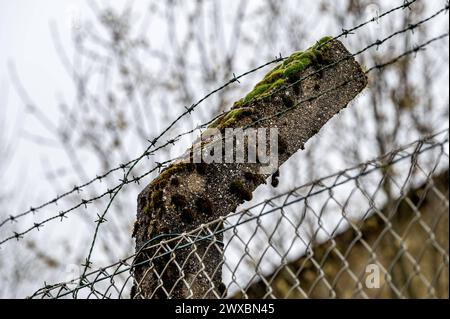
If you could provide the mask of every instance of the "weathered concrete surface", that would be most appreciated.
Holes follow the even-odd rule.
[[[162,234],[173,234],[182,233],[235,211],[238,205],[245,200],[249,200],[253,191],[270,176],[266,174],[260,175],[261,163],[226,163],[196,164],[174,163],[142,191],[138,197],[138,206],[137,219],[133,235],[136,239],[136,251],[140,250],[150,239]],[[243,106],[251,109],[251,114],[237,118],[230,127],[244,127],[257,120],[264,118],[271,119],[256,123],[255,128],[278,128],[279,157],[278,166],[282,165],[292,155],[304,146],[308,139],[317,133],[326,122],[348,105],[366,86],[367,80],[360,66],[339,41],[333,39],[321,57],[322,65],[312,64],[295,76],[291,81],[304,77],[323,67],[324,60],[328,65],[339,60],[340,62],[312,76],[308,77],[299,84],[276,93],[270,98],[251,102]],[[167,254],[160,258],[152,258],[166,250],[147,249],[142,251],[136,260],[137,264],[150,258],[152,262],[141,264],[134,269],[135,285],[132,290],[132,298],[214,298],[225,291],[221,286],[221,274],[222,252],[210,243],[204,241],[196,243],[195,247],[177,249],[174,255]],[[273,116],[287,109],[291,109],[280,116]],[[202,263],[198,259],[193,250],[201,257]],[[298,107],[291,107],[304,100]],[[220,236],[216,236],[216,240],[221,240]]]

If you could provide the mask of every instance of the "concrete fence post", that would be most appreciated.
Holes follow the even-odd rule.
[[[133,233],[136,240],[137,255],[133,271],[134,283],[131,294],[131,298],[217,298],[226,294],[221,278],[222,251],[207,241],[195,243],[195,255],[190,247],[181,248],[164,244],[165,250],[147,248],[163,240],[169,239],[168,235],[184,233],[235,211],[239,204],[252,199],[252,192],[272,175],[275,186],[278,168],[296,152],[336,114],[344,108],[363,90],[367,83],[365,73],[341,42],[325,37],[305,52],[296,52],[268,73],[246,97],[234,103],[232,109],[213,122],[202,137],[184,156],[164,170],[138,196],[137,219]],[[223,235],[217,235],[215,240],[221,241]],[[237,128],[246,128],[243,133]]]

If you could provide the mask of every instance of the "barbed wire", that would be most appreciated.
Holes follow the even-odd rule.
[[[124,174],[118,185],[102,194],[86,200],[82,199],[80,203],[40,222],[22,232],[16,232],[12,235],[0,241],[0,246],[11,239],[20,239],[26,234],[35,229],[39,230],[45,223],[59,218],[63,219],[70,212],[94,202],[107,195],[111,198],[102,214],[97,214],[96,226],[88,255],[85,261],[83,273],[80,277],[78,285],[81,287],[86,277],[92,274],[88,270],[91,264],[91,257],[101,224],[106,221],[105,217],[116,197],[125,185],[132,183],[138,183],[143,178],[155,171],[162,168],[177,159],[177,158],[158,163],[155,167],[139,176],[130,176],[132,171],[143,158],[148,157],[158,150],[175,143],[183,136],[205,127],[224,114],[217,116],[206,124],[202,124],[191,130],[180,134],[152,150],[155,145],[180,119],[189,114],[200,104],[209,97],[235,82],[242,77],[258,70],[270,64],[282,61],[287,58],[281,56],[256,68],[234,77],[222,86],[212,91],[190,107],[186,107],[184,112],[180,115],[164,130],[155,138],[149,142],[150,144],[142,155],[103,174],[84,184],[75,187],[71,190],[39,206],[31,208],[26,212],[7,218],[0,223],[0,228],[9,221],[13,222],[20,218],[43,208],[51,204],[55,204],[61,199],[80,190],[85,187],[104,178],[115,171],[123,170]],[[377,47],[396,36],[414,30],[421,25],[431,20],[440,14],[448,11],[448,4],[427,18],[395,32],[383,39],[379,39],[357,52],[324,67],[278,90],[274,90],[261,98],[264,99],[301,82],[307,78],[350,58],[358,55],[372,48]],[[448,37],[448,33],[444,33],[408,50],[388,61],[374,65],[365,71],[366,75],[375,70],[380,70],[395,63],[404,57],[418,52],[435,41]],[[349,83],[358,79],[360,77],[354,77],[331,89],[314,96],[303,99],[291,107],[269,117],[259,119],[246,126],[245,129],[261,122],[288,112],[304,103],[316,99]],[[397,10],[409,8],[411,4],[418,0],[405,1],[403,5],[392,9],[379,16],[348,30],[343,29],[341,34],[333,38],[334,39],[351,34],[359,28],[372,22],[377,22],[380,17],[385,16]],[[260,98],[256,98],[247,103],[255,103]],[[179,236],[179,234],[167,234],[167,236]],[[217,234],[213,233],[212,238]],[[115,264],[122,266],[121,263]],[[187,247],[183,246],[179,249]]]
[[[201,128],[205,127],[223,114],[220,114],[210,121],[191,130],[180,134],[168,140],[162,145],[151,151],[149,150],[155,146],[159,139],[169,131],[171,127],[182,118],[190,113],[203,102],[211,96],[234,83],[239,83],[240,79],[261,69],[271,64],[285,60],[288,57],[282,57],[281,54],[275,59],[258,66],[237,76],[233,73],[233,78],[219,87],[210,92],[189,107],[185,107],[186,110],[182,113],[160,134],[151,141],[149,146],[140,156],[129,161],[121,164],[90,180],[83,184],[75,185],[72,189],[57,196],[50,200],[39,205],[30,207],[29,209],[21,213],[15,215],[11,215],[0,222],[0,228],[9,222],[12,223],[23,217],[36,212],[50,205],[55,204],[62,199],[74,193],[80,193],[82,189],[98,181],[100,182],[112,173],[129,168],[132,165],[151,155],[162,148],[172,145],[178,141],[184,136],[192,133]],[[411,0],[409,1],[404,1],[402,5],[396,6],[349,29],[342,28],[342,32],[333,38],[336,40],[344,36],[352,35],[357,30],[371,23],[378,23],[380,19],[393,13],[400,10],[410,9],[411,5],[419,0]],[[96,199],[101,198],[109,194],[108,192],[96,197]],[[82,202],[77,208],[85,204]]]
[[[111,174],[117,171],[124,170],[134,163],[138,162],[144,158],[169,145],[172,145],[183,136],[191,134],[200,128],[210,124],[217,118],[221,116],[221,114],[206,123],[193,129],[180,134],[163,144],[150,152],[150,148],[154,146],[160,137],[153,139],[150,147],[145,150],[140,156],[111,169],[101,175],[99,175],[85,183],[74,186],[72,190],[65,192],[46,202],[15,215],[11,215],[0,222],[0,227],[9,222],[15,222],[20,218],[35,212],[45,207],[56,203],[60,200],[74,193],[79,193],[84,188],[97,181],[101,181]],[[177,117],[177,119],[170,124],[170,127],[166,128],[160,136],[164,135],[171,127],[183,117],[193,111],[193,109],[214,94],[222,90],[231,84],[239,81],[238,80],[269,65],[283,60],[286,57],[279,57],[273,60],[272,60],[232,78],[227,82],[218,88],[210,92],[188,108],[192,111],[185,111]]]
[[[407,32],[413,32],[416,28],[438,16],[440,14],[448,11],[449,6],[448,2],[445,6],[427,18],[420,21],[414,24],[411,24],[406,28],[396,32],[387,37],[382,40],[378,40],[356,53],[360,54],[375,46],[378,47],[395,36]],[[84,265],[83,276],[91,266],[91,258],[95,244],[101,224],[105,221],[105,217],[115,198],[125,184],[121,184],[114,192],[102,214],[100,215],[94,231],[93,237],[86,260]],[[334,88],[335,89],[326,90],[317,95],[294,104],[293,106],[286,109],[266,118],[255,120],[252,125],[244,127],[244,130],[267,119],[282,115],[297,107],[305,102],[311,101],[327,94],[353,81],[360,79],[360,75],[343,82],[345,83]],[[415,47],[411,50],[406,51],[392,60],[383,64],[377,64],[365,72],[366,75],[375,69],[379,70],[396,62],[400,59],[412,53],[417,53],[426,46],[449,35],[446,33]],[[133,168],[137,165],[138,161],[133,163],[124,176],[123,180],[126,181]],[[322,71],[316,70],[314,73],[318,74]],[[341,59],[344,61],[348,59]],[[356,55],[350,55],[353,57]]]
[[[351,182],[355,182],[363,177],[403,162],[409,159],[411,164],[407,179],[402,186],[402,198],[406,197],[406,192],[403,191],[410,177],[412,171],[417,165],[417,159],[419,155],[439,149],[439,156],[445,155],[448,161],[448,154],[444,152],[449,140],[449,128],[407,144],[371,160],[354,166],[290,189],[253,205],[245,209],[202,225],[191,231],[181,234],[161,234],[151,239],[137,252],[112,264],[90,272],[71,281],[50,285],[44,283],[44,287],[36,291],[30,298],[41,297],[59,298],[71,295],[76,298],[78,291],[86,288],[91,290],[92,295],[98,294],[103,298],[107,298],[108,289],[104,292],[95,291],[94,285],[109,279],[110,284],[114,286],[114,278],[123,273],[131,271],[133,268],[172,254],[181,249],[189,248],[201,241],[209,241],[213,244],[217,244],[216,235],[235,229],[239,226],[258,220],[265,216],[272,214],[284,208],[306,200],[324,193],[332,194],[333,189]],[[152,256],[136,263],[131,261],[144,251],[154,251]],[[226,220],[233,217],[238,217],[237,221],[226,227],[220,227]],[[435,164],[426,176],[430,177],[440,163],[437,159]],[[127,282],[131,277],[131,273],[119,291],[118,297],[121,297]],[[275,205],[274,201],[286,197],[279,206]],[[259,206],[260,210],[258,214],[251,213]],[[438,245],[438,249],[445,253],[445,249]],[[370,212],[366,211],[362,219],[368,216]],[[79,283],[73,288],[68,288],[76,282]],[[273,207],[267,210],[263,210],[268,205]],[[361,237],[361,230],[358,229],[359,237]],[[52,295],[52,291],[56,291],[56,296]],[[294,199],[287,201],[293,195]],[[300,194],[302,189],[305,195]],[[376,205],[371,205],[372,210]],[[310,252],[306,250],[309,257]],[[115,270],[108,273],[111,269]]]
[[[379,47],[387,41],[398,35],[408,32],[412,32],[423,24],[435,18],[440,14],[448,12],[449,7],[448,2],[446,5],[428,17],[417,22],[409,25],[407,27],[397,31],[382,39],[378,39],[355,53],[346,56],[334,62],[328,64],[319,68],[315,71],[291,83],[280,88],[274,90],[260,97],[257,97],[243,104],[243,105],[253,103],[262,100],[270,99],[274,95],[289,88],[293,87],[299,84],[307,79],[312,77],[323,71],[336,66],[341,63],[357,56],[374,47]],[[324,46],[328,43],[337,38],[335,37],[324,42],[319,46]]]
[[[115,198],[122,188],[124,186],[131,183],[139,183],[139,181],[153,172],[160,169],[179,158],[177,157],[160,163],[145,173],[138,176],[129,177],[131,170],[125,171],[124,167],[124,176],[118,185],[110,189],[99,195],[89,199],[82,199],[80,203],[66,210],[61,211],[57,214],[37,223],[22,232],[16,232],[0,241],[0,246],[6,242],[15,239],[19,240],[24,235],[35,229],[39,230],[45,223],[53,220],[65,218],[67,214],[83,206],[87,209],[87,205],[92,203],[106,196],[111,197],[103,213],[98,215],[96,231],[94,233],[94,240],[98,232],[98,226],[106,221],[105,216]],[[428,17],[397,31],[382,39],[378,39],[355,53],[347,56],[326,66],[321,67],[305,76],[279,90],[275,90],[262,98],[265,99],[277,93],[301,82],[323,71],[360,54],[374,47],[378,47],[395,36],[408,32],[412,32],[417,28],[439,15],[447,11],[449,7],[447,3],[445,6]],[[284,114],[305,103],[316,99],[353,81],[357,80],[359,76],[355,78],[351,78],[335,87],[304,99],[289,107],[284,110],[273,115],[256,120],[244,127],[245,130],[263,121],[267,121],[274,117]],[[367,74],[375,69],[381,69],[396,62],[401,58],[407,55],[417,52],[433,42],[448,36],[448,32],[412,49],[407,51],[385,64],[377,64],[365,72]],[[222,115],[218,116],[204,124],[189,131],[179,134],[181,136],[192,133],[200,127],[205,127]],[[85,265],[90,266],[90,258],[87,258]],[[88,256],[92,253],[93,246],[91,244]]]

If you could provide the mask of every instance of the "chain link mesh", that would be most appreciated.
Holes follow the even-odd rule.
[[[91,271],[71,282],[48,285],[34,293],[32,298],[129,298],[133,281],[132,270],[144,264],[159,282],[153,297],[173,297],[175,291],[182,290],[191,296],[198,287],[207,288],[204,298],[427,298],[448,298],[448,159],[448,130],[442,132],[399,148],[379,158],[285,191],[276,196],[204,225],[188,233],[178,234],[164,234],[152,239],[137,253],[106,267]],[[158,272],[150,265],[162,257],[167,266]],[[181,264],[175,256],[182,252],[186,256]],[[168,273],[169,265],[176,266],[177,274]],[[221,272],[222,283],[218,284],[214,277]],[[190,268],[192,264],[201,265],[194,273]],[[217,264],[214,255],[223,256]],[[140,296],[139,282],[135,298]],[[183,274],[189,268],[189,277]]]

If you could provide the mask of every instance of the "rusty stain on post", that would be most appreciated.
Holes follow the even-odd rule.
[[[234,212],[239,204],[252,198],[252,192],[272,174],[261,173],[262,163],[187,163],[186,158],[170,165],[139,194],[137,217],[133,234],[136,240],[136,258],[133,272],[134,284],[131,294],[132,298],[216,298],[227,294],[221,282],[223,257],[221,249],[217,248],[222,239],[221,233],[212,238],[188,246],[181,246],[189,241],[160,244],[157,248],[146,248],[170,238],[169,234],[181,234]],[[253,128],[276,128],[278,132],[278,168],[296,152],[304,147],[305,143],[320,130],[325,123],[347,106],[366,86],[367,80],[361,67],[338,40],[328,40],[319,52],[308,53],[307,63],[299,68],[294,62],[295,70],[285,77],[283,72],[273,72],[281,69],[286,70],[290,67],[289,62],[276,67],[270,74],[277,73],[276,78],[260,84],[271,96],[266,98],[252,97],[238,101],[231,110],[210,126],[220,129],[246,127],[254,123]]]

